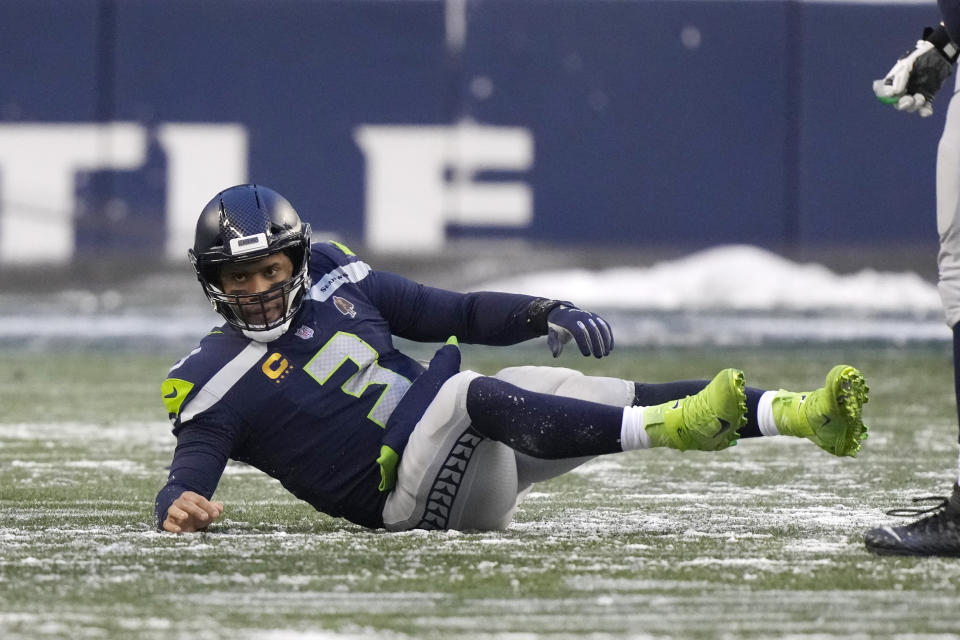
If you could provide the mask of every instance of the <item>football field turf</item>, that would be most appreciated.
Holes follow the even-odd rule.
[[[957,432],[948,344],[919,346],[835,345],[817,347],[617,349],[612,358],[596,361],[567,353],[554,362],[542,343],[508,350],[465,348],[464,366],[489,374],[501,366],[530,362],[574,366],[593,373],[654,381],[707,377],[726,365],[744,368],[749,386],[813,390],[833,364],[846,361],[863,369],[872,391],[864,414],[872,433],[859,459],[835,458],[806,441],[784,438],[742,440],[737,447],[717,454],[655,450],[600,458],[563,477],[535,486],[506,532],[485,533],[369,531],[319,514],[249,467],[229,464],[217,494],[226,512],[210,533],[175,536],[154,531],[152,499],[163,482],[174,444],[159,396],[159,383],[180,351],[114,349],[0,349],[0,638],[528,638],[956,637],[960,630],[960,560],[873,557],[862,546],[863,529],[895,520],[882,513],[918,495],[945,494],[955,476]]]

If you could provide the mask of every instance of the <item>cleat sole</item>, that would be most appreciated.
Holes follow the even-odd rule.
[[[739,437],[739,431],[747,422],[747,413],[745,377],[743,371],[730,368],[720,372],[729,390],[728,401],[725,406],[720,409],[718,417],[722,422],[729,423],[729,428],[723,428],[717,435],[731,431],[728,442],[717,442],[715,450],[735,446]]]
[[[854,367],[847,365],[837,365],[828,375],[828,381],[832,380],[831,384],[838,404],[839,412],[844,424],[844,432],[836,441],[830,452],[838,456],[846,456],[855,457],[862,448],[862,441],[868,438],[868,427],[862,421],[863,405],[867,403],[869,398],[869,388],[862,373]]]
[[[731,383],[734,388],[738,401],[738,416],[736,424],[736,430],[738,430],[747,424],[747,408],[745,388],[745,379],[743,371],[734,369],[730,369],[729,371],[732,378]]]

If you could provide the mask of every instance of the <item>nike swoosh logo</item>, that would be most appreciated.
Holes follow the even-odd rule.
[[[178,388],[174,387],[171,393],[167,395],[164,395],[163,398],[168,399],[173,399],[177,397],[178,393]]]
[[[721,425],[721,429],[717,433],[717,435],[721,434],[730,429],[731,423],[723,419],[718,417],[718,421],[719,421]]]
[[[894,529],[889,526],[885,526],[881,529],[894,538],[898,542],[903,542],[902,538]]]

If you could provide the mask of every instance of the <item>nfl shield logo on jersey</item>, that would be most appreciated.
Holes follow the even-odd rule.
[[[295,335],[300,338],[306,340],[310,339],[314,335],[314,331],[310,326],[302,325],[296,330]]]
[[[335,305],[342,314],[351,318],[355,318],[357,314],[353,303],[339,296],[333,296],[333,300]]]

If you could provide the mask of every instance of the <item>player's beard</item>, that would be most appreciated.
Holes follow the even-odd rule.
[[[270,294],[251,296],[247,299],[241,297],[237,306],[237,314],[243,321],[252,326],[265,326],[280,319],[284,313],[284,292],[281,288]]]

